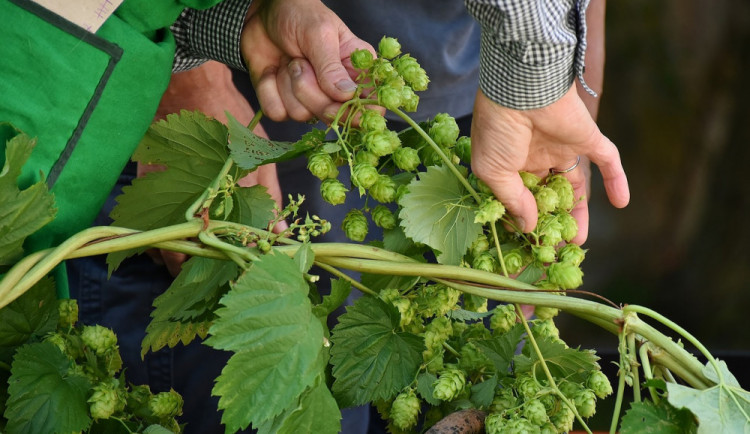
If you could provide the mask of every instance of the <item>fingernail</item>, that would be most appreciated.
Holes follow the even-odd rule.
[[[298,62],[290,62],[288,66],[288,70],[292,78],[296,78],[300,76],[302,72],[301,68]]]
[[[525,232],[525,229],[526,223],[524,219],[520,217],[515,217],[516,225],[522,232]]]
[[[351,92],[355,90],[357,86],[354,82],[350,80],[343,79],[339,81],[338,81],[335,85],[337,89],[343,92]]]

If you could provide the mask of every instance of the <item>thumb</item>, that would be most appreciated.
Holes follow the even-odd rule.
[[[325,94],[335,101],[343,102],[352,98],[357,87],[352,75],[345,65],[349,62],[349,56],[354,49],[370,47],[367,43],[355,37],[344,26],[344,30],[330,31],[321,30],[321,38],[310,46],[306,57],[315,72],[319,85]]]

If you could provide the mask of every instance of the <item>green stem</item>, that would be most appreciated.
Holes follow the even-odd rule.
[[[640,360],[643,368],[644,376],[647,382],[653,379],[653,374],[649,358],[649,348],[651,345],[650,343],[646,343],[640,346],[639,353]],[[648,390],[652,400],[656,404],[658,404],[660,400],[658,394],[653,386],[648,386]]]
[[[498,234],[497,232],[496,223],[492,222],[490,225],[493,237],[494,242],[498,253],[498,258],[500,263],[503,276],[509,277],[509,275],[504,261],[504,257],[499,240]]]
[[[633,386],[634,402],[641,402],[640,384],[639,375],[639,368],[638,363],[636,357],[637,353],[636,346],[635,336],[633,333],[629,333],[626,338],[628,346],[628,355],[627,357],[630,364],[630,371],[633,377]]]
[[[615,404],[614,408],[613,415],[610,427],[610,434],[615,434],[619,420],[619,416],[621,409],[623,400],[625,385],[625,377],[620,371],[619,375],[618,386]]]
[[[372,296],[376,296],[379,294],[350,276],[342,272],[336,268],[324,263],[318,261],[314,261],[315,265],[328,272],[351,283],[352,286],[356,288],[362,292]]]

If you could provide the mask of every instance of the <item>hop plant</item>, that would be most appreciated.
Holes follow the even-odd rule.
[[[417,423],[421,405],[419,398],[416,395],[412,389],[401,393],[394,399],[390,409],[390,419],[396,427],[403,430],[407,430],[413,428]]]
[[[353,241],[363,242],[368,232],[368,224],[367,219],[360,209],[351,209],[346,215],[342,222],[342,228],[346,236]]]
[[[358,163],[354,165],[351,179],[353,184],[358,187],[365,188],[370,188],[378,179],[379,175],[377,169],[369,163],[364,162],[362,163]]]
[[[373,65],[374,61],[373,55],[370,51],[363,49],[357,49],[350,54],[350,59],[354,68],[362,70],[367,70]]]
[[[485,419],[485,430],[486,434],[503,434],[508,433],[507,427],[506,427],[508,419],[505,418],[503,414],[499,413],[490,413]]]
[[[541,186],[543,187],[537,189],[534,195],[538,210],[539,214],[545,214],[553,212],[558,206],[559,202],[559,198],[555,190],[545,186]]]
[[[515,307],[511,304],[507,304],[496,307],[490,319],[490,326],[495,334],[502,334],[507,332],[515,325],[517,318]]]
[[[559,314],[559,309],[550,307],[542,306],[535,306],[535,316],[540,319],[544,320],[548,320],[553,318]]]
[[[376,225],[384,229],[393,229],[396,225],[396,219],[393,213],[386,207],[382,205],[378,205],[373,209],[371,214],[373,220]]]
[[[329,154],[322,152],[316,152],[309,156],[307,167],[311,174],[322,180],[329,178],[335,178],[338,176],[339,172],[333,160]]]
[[[393,158],[394,162],[398,168],[402,170],[411,172],[416,170],[421,163],[418,152],[416,149],[408,147],[400,147],[393,152]]]
[[[408,86],[401,87],[401,104],[405,112],[412,112],[416,111],[419,102],[419,98],[412,88]]]
[[[98,356],[104,356],[107,352],[117,349],[117,338],[115,334],[111,329],[98,325],[93,325],[91,326],[84,326],[81,332],[81,338],[84,344]]]
[[[497,263],[494,257],[495,256],[488,252],[484,252],[477,256],[476,256],[472,262],[472,268],[493,273],[497,270]]]
[[[574,289],[582,285],[582,280],[583,274],[580,268],[572,263],[564,262],[557,262],[550,265],[547,270],[548,275],[551,282],[563,289]]]
[[[459,369],[447,369],[440,372],[438,379],[433,383],[433,398],[445,401],[450,401],[457,397],[463,389],[466,383],[465,374]]]
[[[515,249],[505,254],[503,258],[506,266],[506,270],[511,274],[515,274],[519,273],[525,264],[523,257],[521,253],[518,249]]]
[[[493,399],[492,403],[490,407],[490,411],[494,413],[501,413],[504,411],[513,409],[518,406],[518,400],[514,394],[513,389],[508,387],[504,387],[497,391]]]
[[[600,371],[593,371],[587,380],[587,387],[595,393],[597,397],[602,398],[602,399],[612,394],[613,390],[610,382],[606,375]]]
[[[365,109],[362,113],[360,120],[360,125],[363,130],[368,131],[384,131],[386,128],[386,119],[377,111],[369,109]]]
[[[182,414],[183,399],[180,394],[173,390],[157,393],[151,397],[148,403],[148,407],[154,416],[161,419],[173,418]]]
[[[532,253],[535,258],[540,262],[544,263],[548,263],[555,262],[556,258],[556,252],[554,246],[544,245],[539,246],[532,246]]]
[[[401,89],[396,87],[390,86],[380,86],[377,91],[377,96],[379,104],[388,109],[393,111],[397,109],[401,106],[402,102],[402,96]]]
[[[370,131],[362,138],[368,151],[379,157],[389,155],[400,146],[400,141],[397,134],[395,132],[388,130],[382,131]]]
[[[525,401],[523,409],[523,415],[528,421],[537,426],[541,426],[547,422],[548,418],[546,409],[543,403],[538,399],[532,399]]]
[[[578,266],[582,263],[585,258],[585,253],[586,251],[579,246],[575,244],[567,244],[557,251],[558,259],[562,262],[566,262]]]
[[[541,178],[533,173],[527,172],[519,172],[519,174],[525,187],[533,192],[535,191],[541,182]]]
[[[434,140],[436,144],[442,147],[452,147],[457,141],[460,131],[455,119],[451,116],[445,113],[439,113],[434,118],[428,133],[430,137]]]
[[[458,138],[456,143],[455,150],[456,154],[463,163],[467,164],[471,164],[471,141],[470,137],[466,136],[462,136]]]
[[[567,212],[563,212],[558,215],[558,220],[562,228],[560,233],[563,240],[567,242],[571,241],[577,235],[578,231],[578,225],[576,219],[572,215]]]
[[[529,374],[521,374],[516,377],[514,385],[520,396],[521,396],[526,400],[534,399],[541,390],[541,386],[537,380],[533,376]]]
[[[58,327],[62,329],[66,329],[74,326],[78,320],[78,316],[79,310],[77,302],[75,299],[63,299],[58,301],[58,310],[59,316],[58,323]]]
[[[380,41],[378,47],[378,52],[380,56],[386,59],[392,59],[398,56],[401,52],[401,46],[397,39],[392,37],[384,37]]]
[[[568,211],[573,208],[575,201],[575,196],[573,188],[569,180],[562,175],[552,175],[546,179],[546,186],[556,192],[558,199],[558,209]]]
[[[489,250],[489,241],[486,236],[482,234],[474,241],[470,247],[472,256],[476,257],[480,255],[480,254]]]
[[[550,339],[554,341],[559,339],[559,331],[556,326],[553,320],[549,319],[543,320],[535,320],[531,328],[532,332],[536,337],[541,338],[545,338]]]
[[[380,175],[373,185],[369,188],[369,193],[371,197],[381,203],[388,203],[393,202],[396,194],[396,185],[389,175]]]
[[[493,197],[488,197],[483,200],[479,206],[479,208],[475,214],[474,223],[478,223],[482,224],[493,223],[500,219],[505,213],[505,207],[497,200]]]
[[[594,415],[596,410],[596,397],[593,391],[589,389],[583,389],[576,394],[573,398],[574,405],[580,416],[586,418],[590,417]]]
[[[348,190],[338,179],[329,178],[322,181],[320,188],[322,198],[327,202],[333,205],[343,204],[346,200],[346,194]]]
[[[374,167],[378,165],[380,157],[366,150],[360,150],[354,155],[354,160],[356,164],[364,163],[368,164]]]
[[[489,372],[493,369],[493,365],[490,359],[483,353],[476,346],[473,342],[469,342],[461,347],[459,363],[458,367],[462,370],[468,373],[478,373]]]
[[[126,398],[124,392],[120,387],[119,382],[115,379],[111,379],[99,383],[93,387],[91,395],[88,400],[91,417],[96,420],[101,419],[108,419],[117,412],[124,409],[126,402]]]
[[[569,406],[562,404],[556,413],[550,415],[550,420],[556,428],[558,432],[568,432],[572,430],[575,419],[575,412]]]

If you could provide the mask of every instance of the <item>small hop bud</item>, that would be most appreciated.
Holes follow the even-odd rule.
[[[86,346],[98,356],[104,356],[107,352],[117,349],[117,338],[115,334],[111,329],[98,325],[94,325],[92,326],[84,326],[81,333],[81,339]]]
[[[126,397],[124,391],[119,387],[119,383],[115,378],[108,381],[104,381],[95,385],[92,390],[92,394],[88,400],[91,417],[96,420],[101,419],[107,419],[117,412],[124,409],[126,402]]]
[[[515,274],[519,273],[524,265],[524,261],[523,257],[521,253],[518,249],[515,249],[510,252],[504,255],[503,259],[505,263],[506,269],[510,274]]]
[[[563,240],[562,235],[562,225],[556,215],[550,214],[545,214],[540,216],[535,232],[540,236],[540,240],[543,245],[550,246],[556,246]]]
[[[491,198],[485,198],[479,206],[474,219],[474,223],[486,224],[487,223],[493,223],[500,219],[505,213],[505,207],[493,197]]]
[[[572,264],[578,266],[582,263],[585,258],[586,250],[582,249],[579,245],[570,243],[559,249],[557,253],[558,257],[561,262],[567,262]]]
[[[378,179],[379,175],[377,169],[373,166],[368,163],[359,163],[354,165],[353,170],[353,174],[351,179],[353,184],[358,187],[365,188],[370,188]]]
[[[489,410],[493,413],[501,413],[505,410],[513,409],[518,405],[518,401],[511,388],[505,387],[496,392]]]
[[[576,394],[573,398],[574,405],[580,416],[586,418],[590,417],[594,415],[596,411],[596,397],[593,391],[587,389],[583,389]]]
[[[559,199],[556,191],[552,189],[545,186],[543,186],[534,193],[534,197],[536,201],[537,206],[539,214],[546,214],[554,211],[557,207],[559,203]]]
[[[582,279],[583,273],[579,267],[567,262],[558,262],[550,265],[547,270],[550,281],[558,286],[562,289],[575,289],[583,284]]]
[[[475,257],[480,255],[480,254],[489,250],[489,241],[485,234],[481,234],[472,244],[470,248],[471,254]]]
[[[171,389],[170,391],[157,393],[151,397],[148,403],[148,407],[154,416],[161,419],[174,417],[182,414],[183,399],[179,393]]]
[[[400,147],[393,152],[393,158],[394,162],[398,168],[404,171],[412,172],[416,170],[421,163],[417,150],[413,148],[409,147]]]
[[[412,389],[408,391],[400,393],[394,400],[390,409],[390,419],[397,428],[404,430],[408,430],[417,425],[418,417],[421,407],[421,402]]]
[[[452,147],[457,141],[460,130],[454,118],[446,113],[438,113],[435,117],[429,130],[429,135],[435,142],[437,144],[442,147]]]
[[[398,202],[404,196],[409,192],[408,186],[406,184],[402,184],[397,187],[396,192],[394,199],[394,201]]]
[[[368,221],[364,214],[358,209],[351,209],[346,215],[342,222],[342,228],[346,236],[353,241],[363,242],[368,232]]]
[[[440,375],[433,385],[433,397],[443,401],[450,401],[457,397],[464,388],[466,380],[463,371],[456,369],[447,369],[439,373]]]
[[[495,273],[497,269],[497,263],[494,257],[495,256],[488,252],[484,252],[477,256],[476,256],[472,262],[472,268],[492,273]]]
[[[392,64],[388,60],[382,59],[376,59],[373,66],[372,65],[371,71],[373,78],[377,83],[384,83],[397,75],[396,71]]]
[[[571,182],[564,176],[559,174],[548,177],[546,181],[546,187],[553,189],[557,193],[559,200],[558,209],[568,211],[572,209],[575,203],[575,194]]]
[[[339,172],[332,158],[329,154],[321,152],[317,152],[310,155],[308,158],[307,168],[313,175],[322,180],[329,178],[335,178],[338,176]]]
[[[394,200],[396,192],[396,183],[387,175],[380,175],[374,184],[370,187],[369,192],[370,196],[381,203],[389,203]]]
[[[470,137],[466,136],[462,136],[457,139],[455,149],[456,155],[459,157],[460,161],[466,164],[471,164],[471,141]]]
[[[533,334],[538,338],[545,338],[550,339],[554,341],[559,339],[559,331],[556,326],[553,320],[549,319],[544,320],[536,320],[531,328]]]
[[[566,212],[558,214],[558,220],[562,226],[561,235],[562,239],[568,242],[572,240],[577,235],[578,231],[578,225],[576,219],[570,214]]]
[[[386,119],[378,112],[374,110],[367,109],[362,112],[360,120],[360,125],[363,130],[368,131],[382,131],[386,129]]]
[[[600,371],[594,371],[589,377],[587,381],[587,387],[593,391],[598,397],[603,399],[613,393],[613,390],[610,382],[606,375]]]
[[[552,422],[546,422],[546,423],[542,425],[539,429],[540,429],[539,434],[556,434],[558,433],[557,429]]]
[[[481,373],[490,372],[494,367],[490,359],[472,342],[469,342],[462,346],[460,351],[459,368],[468,373]]]
[[[408,86],[401,87],[401,104],[405,112],[416,112],[419,102],[419,97],[414,91],[414,89]]]
[[[62,329],[66,329],[70,327],[73,327],[78,320],[78,315],[79,311],[77,301],[74,299],[63,299],[58,301],[58,311],[59,315],[58,326]]]
[[[543,246],[532,246],[532,252],[534,257],[540,262],[545,263],[549,263],[554,262],[556,258],[555,249],[553,246],[541,245]]]
[[[269,241],[265,239],[262,239],[257,242],[257,246],[260,251],[264,253],[268,253],[271,249],[271,245]]]
[[[517,391],[525,400],[529,400],[535,398],[537,394],[541,391],[541,386],[537,380],[530,374],[524,374],[516,377],[514,386]]]
[[[398,56],[401,52],[401,46],[397,39],[392,37],[384,37],[380,41],[378,47],[378,52],[380,56],[386,59],[392,59]]]
[[[44,338],[44,342],[49,342],[56,346],[63,354],[67,354],[68,348],[68,344],[66,339],[59,333],[51,333]]]
[[[495,334],[502,334],[507,332],[515,325],[517,318],[515,307],[511,304],[507,304],[496,307],[490,319],[490,326]]]
[[[550,307],[542,306],[535,306],[535,314],[537,318],[544,320],[552,319],[559,314],[559,309]]]
[[[539,427],[524,417],[522,417],[519,415],[513,415],[509,420],[505,428],[509,433],[536,433],[539,431]]]
[[[545,406],[539,399],[532,399],[524,403],[523,412],[523,416],[530,422],[534,425],[540,426],[547,422],[548,418]]]
[[[370,131],[362,138],[368,151],[379,157],[389,155],[394,151],[400,147],[401,143],[396,132],[388,130],[382,131]]]
[[[366,163],[370,165],[376,167],[379,163],[379,159],[380,157],[376,155],[371,152],[364,150],[360,150],[355,154],[354,159],[355,163]]]
[[[533,192],[536,190],[541,181],[541,178],[534,174],[529,172],[523,172],[523,171],[519,173],[525,187]]]
[[[576,418],[575,413],[571,408],[566,405],[561,405],[557,412],[550,416],[550,420],[556,428],[558,432],[569,432],[572,430],[575,419]]]
[[[370,51],[363,49],[357,49],[351,53],[350,57],[353,68],[364,70],[369,69],[373,65],[374,61],[373,55]]]
[[[346,194],[349,190],[341,182],[334,178],[330,178],[324,180],[321,184],[320,189],[322,198],[327,202],[333,205],[336,205],[344,203],[346,199]]]
[[[397,88],[390,86],[385,85],[378,88],[377,92],[377,96],[379,104],[385,107],[390,110],[395,110],[399,108],[402,104],[402,93],[400,88]]]
[[[375,224],[380,227],[384,229],[393,229],[396,225],[396,219],[392,212],[386,207],[382,205],[377,205],[372,211],[372,218]]]
[[[508,423],[508,419],[506,419],[502,413],[496,413],[494,412],[487,415],[485,419],[485,430],[486,434],[503,434],[509,432],[507,428]]]

